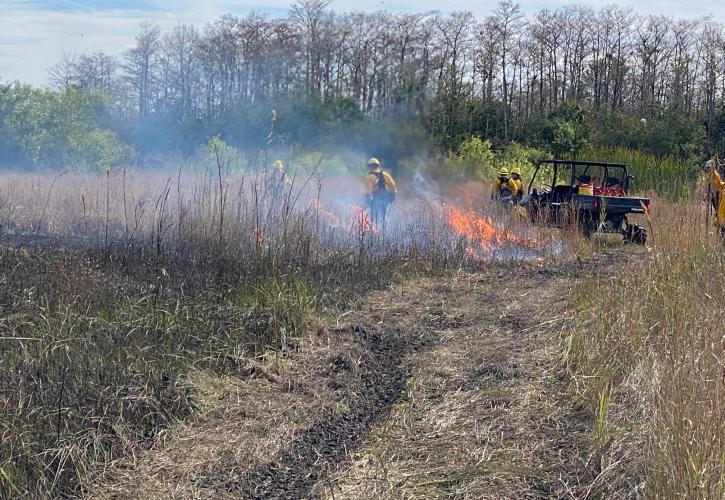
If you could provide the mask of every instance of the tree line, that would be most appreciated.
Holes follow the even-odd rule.
[[[182,147],[218,133],[241,145],[264,136],[270,108],[280,112],[279,134],[292,142],[310,140],[311,130],[329,134],[341,129],[357,131],[367,139],[374,132],[360,124],[369,122],[390,123],[377,134],[400,134],[407,127],[410,144],[426,138],[445,148],[455,148],[467,136],[480,135],[500,141],[547,142],[558,140],[574,150],[589,139],[615,146],[645,147],[659,154],[687,154],[725,147],[725,36],[722,24],[708,17],[697,20],[674,20],[664,16],[640,16],[630,8],[612,5],[597,10],[586,6],[570,6],[525,16],[516,2],[502,1],[486,18],[478,19],[468,12],[400,14],[385,12],[335,13],[326,0],[300,0],[292,5],[287,18],[271,18],[256,12],[242,18],[227,14],[199,28],[182,24],[165,33],[152,23],[142,24],[132,47],[119,57],[103,53],[69,54],[50,70],[50,84],[59,90],[70,87],[107,96],[121,137],[145,149]]]

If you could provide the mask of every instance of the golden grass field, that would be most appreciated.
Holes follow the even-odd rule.
[[[490,209],[484,187],[454,186],[421,196],[401,196],[387,222],[369,220],[359,211],[358,188],[347,179],[296,178],[283,193],[271,193],[263,176],[219,170],[202,172],[113,171],[105,175],[4,173],[0,180],[0,309],[0,436],[0,497],[182,498],[299,497],[359,498],[676,497],[721,498],[725,487],[723,472],[724,424],[723,250],[697,196],[679,204],[655,198],[648,247],[630,246],[613,237],[580,238],[576,229],[533,228],[520,214]]]

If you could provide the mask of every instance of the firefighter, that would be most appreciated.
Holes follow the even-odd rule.
[[[720,194],[716,187],[716,181],[712,175],[708,181],[708,202],[712,211],[717,211],[720,199]],[[705,162],[704,169],[705,171],[710,172],[712,166],[721,178],[720,173],[723,165],[718,160],[716,156],[714,158]]]
[[[491,195],[491,199],[500,198],[501,196],[501,191],[504,191],[504,195],[509,195],[511,193],[506,193],[505,191],[508,190],[509,172],[506,167],[501,167],[498,173],[498,175],[494,181]]]
[[[715,223],[719,230],[721,235],[725,237],[725,181],[723,181],[718,171],[718,163],[716,159],[712,159],[709,164],[708,169],[710,172],[710,187],[715,194],[714,199],[716,200],[715,215]]]
[[[267,182],[267,192],[275,198],[279,198],[283,196],[286,189],[290,187],[292,183],[284,168],[282,161],[276,160],[273,164],[271,171],[268,175]]]
[[[372,215],[373,219],[381,218],[385,220],[390,204],[395,200],[397,193],[397,186],[391,174],[383,170],[379,160],[372,156],[368,161],[368,173],[364,180],[365,194],[365,202]]]
[[[509,177],[509,170],[505,167],[501,167],[496,178],[493,183],[493,187],[490,199],[502,202],[510,202],[513,194],[512,186],[514,185]]]
[[[512,197],[516,202],[520,202],[523,197],[523,181],[521,177],[521,171],[519,167],[513,167],[511,170],[511,177],[508,182],[509,187],[512,193]]]

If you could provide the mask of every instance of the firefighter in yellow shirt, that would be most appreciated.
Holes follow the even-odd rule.
[[[509,177],[509,170],[505,167],[501,167],[497,177],[494,181],[492,190],[491,199],[504,203],[516,202],[520,200],[523,195],[523,182],[520,176],[521,172],[518,167],[514,167],[511,171],[511,177]]]
[[[714,157],[710,162],[708,168],[710,172],[710,187],[715,194],[714,199],[716,200],[715,213],[715,225],[719,228],[721,235],[725,236],[725,181],[722,180],[717,168],[718,164],[717,160]]]
[[[508,182],[508,185],[511,191],[513,200],[517,202],[521,201],[523,194],[523,181],[521,177],[521,171],[519,167],[513,167],[510,172],[511,172],[511,177]]]
[[[382,169],[380,162],[377,158],[371,157],[368,161],[368,173],[364,179],[365,199],[366,204],[373,215],[374,220],[380,218],[385,219],[390,205],[395,200],[397,193],[397,187],[395,181],[390,173]]]
[[[276,160],[273,164],[272,169],[267,173],[265,181],[267,192],[274,198],[278,200],[282,198],[287,190],[291,187],[292,181],[287,174],[282,161]]]

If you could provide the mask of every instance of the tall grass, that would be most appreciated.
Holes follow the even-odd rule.
[[[581,286],[578,296],[579,324],[570,337],[569,361],[583,394],[598,418],[597,437],[601,474],[597,479],[596,489],[605,497],[700,498],[721,499],[725,493],[725,284],[725,253],[711,226],[705,228],[700,205],[671,205],[659,200],[654,224],[660,237],[655,239],[651,253],[617,262]]]
[[[313,292],[303,276],[290,269],[270,275],[246,276],[232,269],[218,285],[201,285],[210,275],[174,267],[161,273],[139,269],[130,274],[85,252],[47,251],[32,253],[5,247],[0,254],[0,267],[4,278],[0,286],[0,306],[4,310],[0,324],[0,436],[0,497],[53,497],[69,495],[99,466],[150,442],[158,430],[193,413],[195,404],[184,374],[191,368],[227,371],[240,368],[253,354],[287,346],[311,315]]]
[[[651,192],[672,200],[685,200],[690,197],[698,172],[698,166],[670,157],[659,158],[649,153],[623,148],[595,148],[586,155],[586,159],[628,164],[629,173],[635,177],[633,187],[635,192]]]
[[[232,171],[222,156],[207,172],[191,173],[180,171],[154,174],[124,170],[95,176],[68,173],[52,177],[27,174],[4,174],[0,180],[0,432],[0,497],[60,497],[76,495],[87,481],[118,458],[151,444],[159,430],[195,412],[194,394],[185,377],[191,368],[233,373],[269,349],[288,349],[313,317],[328,308],[338,308],[365,290],[387,285],[395,274],[459,265],[467,259],[461,239],[445,222],[439,200],[400,200],[388,222],[364,220],[354,206],[359,203],[358,185],[350,179],[328,180],[294,177],[284,189],[271,189],[263,171]]]

